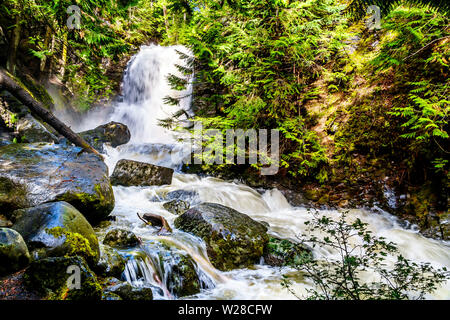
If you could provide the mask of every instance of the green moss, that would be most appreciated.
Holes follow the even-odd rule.
[[[70,232],[61,227],[55,227],[50,229],[46,229],[47,233],[57,238],[65,237],[64,247],[66,252],[65,257],[78,256],[82,257],[92,265],[98,260],[98,252],[92,249],[89,240],[85,238],[85,237],[78,233]]]
[[[280,239],[271,237],[269,241],[264,249],[264,258],[266,263],[273,266],[291,266],[300,263],[304,256],[305,255],[311,255],[311,251],[299,244],[290,241],[285,239]]]
[[[24,277],[25,285],[30,288],[44,295],[49,300],[100,300],[102,295],[102,289],[95,275],[89,268],[83,258],[79,257],[53,257],[34,261],[26,271]],[[67,271],[70,266],[76,266],[80,268],[80,289],[69,289],[67,285],[67,281],[70,275]]]

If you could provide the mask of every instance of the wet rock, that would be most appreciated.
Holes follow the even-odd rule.
[[[14,211],[13,218],[15,222],[12,228],[21,234],[33,255],[39,258],[65,256],[81,256],[91,265],[95,265],[99,259],[99,247],[98,240],[91,225],[79,211],[71,205],[65,202],[56,202],[39,205],[35,207],[25,209],[21,209]]]
[[[293,191],[294,190],[283,189],[285,190],[280,190],[280,191],[286,199],[291,206],[297,207],[305,205],[307,202],[306,198],[301,193]]]
[[[113,277],[120,278],[122,274],[125,269],[126,261],[116,250],[107,246],[102,246],[101,251],[100,258],[98,263],[94,269],[97,274],[107,277],[108,276]]]
[[[185,201],[191,203],[199,198],[199,195],[197,191],[193,190],[176,190],[168,193],[165,197],[165,199],[169,200],[176,199]]]
[[[273,266],[287,266],[294,265],[300,263],[303,256],[306,255],[310,255],[311,251],[307,248],[301,245],[288,240],[271,237],[269,241],[264,249],[264,260],[266,264]]]
[[[113,173],[111,176],[111,182],[113,185],[134,186],[170,185],[172,180],[173,169],[131,160],[122,159],[117,163]]]
[[[142,251],[138,252],[133,258],[128,261],[129,268],[136,269],[136,266],[148,264],[146,261],[151,261],[156,268],[157,275],[153,275],[153,280],[159,281],[164,280],[164,291],[168,291],[172,295],[176,297],[182,297],[192,295],[199,293],[201,288],[207,288],[211,287],[209,282],[205,282],[200,279],[205,280],[206,276],[202,278],[200,276],[201,270],[198,269],[197,264],[186,252],[159,241],[148,241],[141,248]],[[146,275],[142,272],[140,266],[137,275],[138,279],[145,279]],[[165,294],[161,291],[161,295]]]
[[[200,203],[200,197],[197,191],[193,190],[183,190],[179,189],[181,190],[177,190],[169,192],[165,194],[160,194],[152,198],[150,201],[158,202],[163,201],[179,200],[187,202],[191,207]]]
[[[100,300],[102,296],[102,289],[94,273],[89,268],[86,262],[81,257],[52,257],[32,262],[26,271],[24,278],[26,286],[41,293],[46,295],[47,299],[58,300]],[[68,285],[76,285],[75,276],[78,272],[74,270],[79,270],[80,280],[79,287],[69,288]]]
[[[12,273],[21,269],[25,267],[29,264],[30,260],[30,255],[26,244],[22,237],[19,233],[14,230],[7,228],[0,228],[0,276],[3,276]]]
[[[183,231],[192,233],[200,237],[206,242],[208,255],[211,262],[217,269],[224,271],[239,268],[247,267],[258,262],[263,254],[263,251],[269,239],[266,226],[252,219],[248,216],[233,209],[219,204],[211,203],[203,203],[190,209],[176,219],[175,220],[175,226]]]
[[[57,142],[58,138],[47,129],[42,123],[37,120],[29,114],[18,120],[16,124],[16,128],[17,140],[21,142],[27,143],[42,142]]]
[[[183,200],[176,199],[165,203],[163,205],[164,208],[171,213],[176,215],[180,215],[186,211],[190,208],[190,204],[187,202]]]
[[[170,252],[161,253],[161,260],[164,266],[171,266],[170,270],[167,270],[168,276],[168,283],[167,288],[170,293],[178,297],[182,297],[196,294],[200,292],[201,284],[197,272],[196,263],[189,255],[180,253]]]
[[[139,240],[133,232],[123,229],[117,228],[108,232],[105,237],[103,241],[103,244],[109,245],[109,246],[117,248],[128,248],[133,247],[139,244],[140,242]]]
[[[34,143],[32,144],[13,144],[0,147],[0,208],[6,216],[14,209],[32,207],[49,201],[66,201],[78,209],[91,223],[95,223],[106,218],[114,207],[114,197],[108,174],[108,168],[99,156],[83,152],[81,148],[69,146],[56,145],[45,143]]]
[[[153,300],[153,293],[151,287],[134,287],[127,282],[123,282],[114,285],[105,289],[105,293],[112,293],[118,296],[123,300],[130,301],[144,301]]]
[[[103,144],[107,144],[115,148],[116,147],[128,143],[131,137],[130,131],[127,126],[121,123],[115,122],[110,122],[91,130],[80,132],[79,135],[85,139],[93,148],[100,152],[104,152]]]

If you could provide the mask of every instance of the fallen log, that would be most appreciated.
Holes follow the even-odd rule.
[[[138,217],[147,224],[156,227],[161,227],[158,233],[160,233],[163,231],[172,232],[172,230],[165,218],[161,216],[154,214],[150,213],[146,213],[141,217],[139,213],[137,213]]]
[[[98,151],[97,151],[69,127],[53,115],[53,113],[44,108],[42,104],[34,99],[29,92],[28,92],[9,75],[7,71],[0,67],[0,90],[4,89],[8,91],[13,95],[24,105],[29,108],[30,112],[35,114],[75,145],[82,148],[88,152],[96,154],[102,157]]]

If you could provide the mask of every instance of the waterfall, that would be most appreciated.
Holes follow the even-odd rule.
[[[204,242],[200,239],[176,229],[173,222],[177,216],[165,210],[161,203],[155,200],[159,194],[180,190],[195,191],[199,201],[218,203],[232,208],[248,215],[255,220],[265,222],[269,227],[269,233],[274,236],[295,240],[296,236],[306,231],[305,221],[311,220],[311,215],[305,207],[292,207],[278,189],[259,192],[243,184],[175,172],[171,185],[144,187],[113,187],[116,201],[116,205],[112,214],[116,218],[111,227],[121,227],[132,231],[144,242],[137,255],[133,254],[122,277],[135,286],[154,286],[162,288],[154,294],[156,299],[175,298],[169,293],[170,281],[168,275],[176,264],[176,259],[167,259],[163,261],[158,253],[161,248],[151,245],[157,242],[164,243],[177,252],[187,255],[195,261],[195,268],[201,283],[202,292],[190,298],[207,299],[294,299],[295,297],[280,285],[284,275],[294,276],[293,290],[300,296],[315,286],[292,269],[271,267],[260,263],[251,268],[222,272],[214,268],[208,259]],[[158,126],[158,120],[166,118],[181,108],[191,114],[190,110],[192,87],[188,87],[183,93],[171,89],[166,79],[169,74],[181,74],[175,65],[184,63],[176,51],[190,53],[187,49],[181,46],[164,47],[152,45],[145,46],[129,62],[123,80],[123,100],[115,105],[113,111],[103,118],[103,122],[94,117],[86,119],[85,126],[94,127],[109,120],[125,123],[131,131],[132,140],[127,144],[114,149],[108,146],[105,161],[112,172],[116,161],[125,158],[174,167],[174,158],[179,152],[174,133]],[[352,209],[348,215],[352,218],[358,218],[367,223],[375,236],[383,237],[398,244],[399,251],[407,258],[419,262],[429,262],[435,267],[450,267],[450,247],[448,242],[424,238],[414,227],[406,228],[392,216],[384,212],[377,213],[361,209]],[[157,234],[156,229],[145,225],[136,217],[136,212],[150,212],[163,216],[174,229],[172,234],[163,236]],[[450,285],[448,282],[427,299],[450,299]],[[185,97],[178,107],[163,104],[167,95]],[[315,247],[314,255],[333,259],[335,254]],[[336,218],[341,214],[335,210],[321,210],[321,213]],[[364,278],[370,281],[372,276],[368,273]],[[386,261],[392,265],[395,261]]]
[[[131,134],[131,143],[139,143],[176,142],[173,138],[173,132],[165,129],[158,125],[158,121],[169,118],[180,109],[185,110],[188,114],[192,114],[190,106],[191,102],[192,84],[188,84],[186,89],[182,91],[173,90],[167,79],[170,74],[179,77],[185,77],[177,66],[186,67],[186,62],[181,58],[179,53],[191,54],[184,46],[176,46],[164,47],[156,45],[142,46],[140,52],[131,58],[125,72],[122,85],[123,101],[115,107],[111,119],[125,124],[129,127]],[[168,105],[164,103],[164,98],[169,97],[180,98],[179,106]]]

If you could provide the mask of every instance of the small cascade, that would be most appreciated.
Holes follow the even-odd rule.
[[[180,264],[185,263],[182,256],[186,257],[185,252],[180,251],[176,252],[171,249],[158,246],[160,245],[155,246],[155,242],[150,242],[150,244],[144,245],[142,249],[136,254],[132,254],[131,258],[127,262],[123,275],[124,279],[132,285],[138,287],[149,287],[158,288],[161,290],[156,290],[155,299],[173,299],[178,298],[178,290],[185,280],[180,272]],[[213,278],[208,275],[199,265],[195,260],[191,260],[193,269],[192,270],[197,276],[200,289],[205,290],[214,288],[217,285]]]

